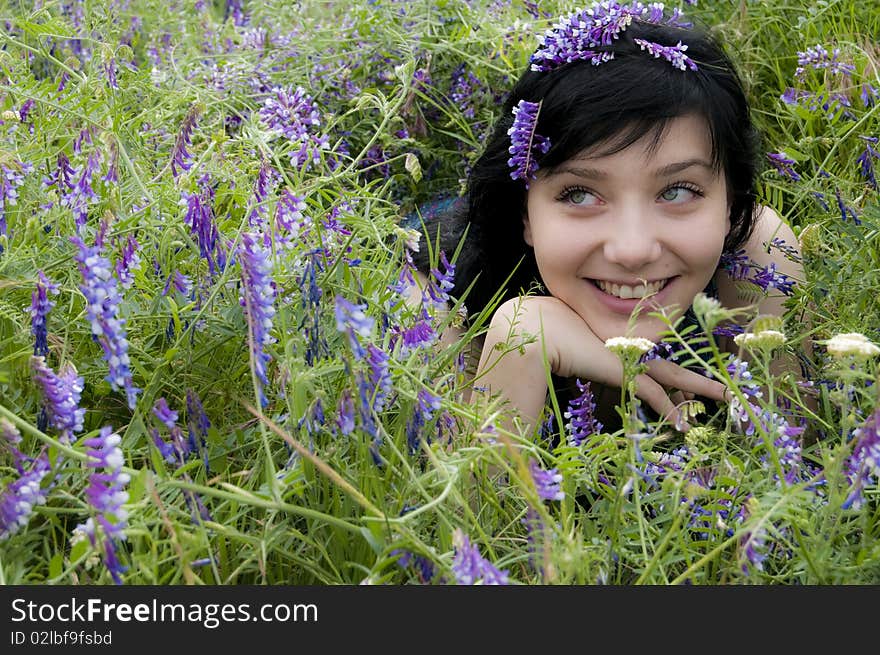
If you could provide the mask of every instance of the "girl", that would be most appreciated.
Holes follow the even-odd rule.
[[[603,343],[614,336],[643,337],[657,342],[666,326],[649,312],[662,311],[674,320],[688,311],[696,295],[703,291],[731,310],[748,304],[719,263],[723,253],[744,253],[761,268],[775,262],[777,279],[802,278],[799,266],[768,248],[774,238],[796,248],[796,236],[770,208],[756,206],[757,140],[743,86],[721,46],[704,32],[664,15],[659,5],[604,3],[568,16],[548,32],[507,99],[501,117],[469,177],[466,196],[424,222],[427,238],[449,254],[465,239],[457,261],[453,297],[462,297],[471,317],[478,313],[501,291],[501,301],[481,342],[473,388],[488,398],[500,397],[529,428],[539,420],[547,395],[547,367],[554,376],[592,381],[600,407],[620,398],[619,390],[603,399],[599,389],[622,385],[622,365]],[[675,405],[696,395],[719,402],[730,398],[723,384],[666,360],[654,359],[637,381],[637,396],[680,429],[688,429]],[[783,314],[783,295],[768,295],[754,308],[760,314]],[[425,247],[417,263],[423,272],[429,270]],[[462,331],[450,330],[442,339],[447,343],[459,337]]]

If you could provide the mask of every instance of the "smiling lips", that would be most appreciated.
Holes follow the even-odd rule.
[[[646,284],[640,283],[632,286],[625,284],[621,284],[613,283],[602,280],[591,280],[597,287],[605,293],[623,299],[638,299],[653,295],[657,293],[664,288],[671,278],[661,280],[653,281]]]

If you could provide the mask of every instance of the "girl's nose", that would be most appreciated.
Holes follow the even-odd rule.
[[[611,228],[604,245],[604,255],[607,260],[629,271],[636,272],[644,271],[645,267],[658,260],[662,252],[662,247],[657,234],[656,226],[652,220],[649,212],[634,209],[622,213]]]

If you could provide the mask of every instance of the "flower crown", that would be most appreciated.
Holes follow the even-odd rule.
[[[600,65],[614,59],[614,52],[607,49],[635,19],[642,22],[686,28],[693,24],[681,21],[682,15],[677,8],[666,18],[663,3],[643,4],[637,1],[626,4],[604,0],[589,8],[575,11],[562,19],[544,34],[537,49],[530,59],[530,69],[539,72],[551,71],[573,61],[588,60],[594,65]],[[513,110],[514,122],[508,133],[511,137],[509,165],[512,179],[523,179],[527,188],[537,169],[537,155],[546,153],[550,147],[549,139],[535,132],[540,104],[521,100]],[[632,39],[640,48],[655,58],[665,58],[675,69],[697,71],[697,65],[686,53],[688,46],[679,41],[676,45],[664,45],[643,39]]]

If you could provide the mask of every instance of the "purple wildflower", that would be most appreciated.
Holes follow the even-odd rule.
[[[86,466],[93,469],[104,469],[90,474],[85,496],[97,515],[76,527],[75,532],[88,536],[93,546],[99,542],[97,526],[101,527],[103,534],[102,542],[104,563],[116,584],[122,584],[121,574],[127,569],[120,564],[116,552],[119,541],[125,540],[126,536],[123,531],[127,524],[128,513],[122,507],[128,501],[129,495],[125,488],[131,477],[121,470],[124,463],[124,456],[120,447],[121,438],[109,425],[101,429],[98,437],[87,439],[83,442],[88,448],[87,454],[89,458]]]
[[[770,246],[782,252],[788,261],[799,263],[802,259],[797,248],[790,246],[783,238],[776,237],[771,240]]]
[[[452,570],[455,577],[456,584],[463,585],[472,585],[480,583],[486,585],[508,585],[508,572],[500,570],[481,556],[478,549],[471,545],[469,538],[458,527],[453,533],[453,543],[455,547],[455,553],[452,565]]]
[[[415,454],[419,446],[422,430],[427,424],[441,408],[440,398],[431,392],[425,389],[420,389],[417,395],[417,405],[413,414],[407,424],[406,429],[407,442],[410,454]]]
[[[839,48],[835,48],[831,53],[821,45],[816,45],[803,52],[798,51],[798,66],[795,71],[796,78],[803,80],[807,67],[817,70],[824,70],[833,75],[840,74],[848,77],[856,68],[852,65],[839,61],[840,52]]]
[[[171,410],[164,398],[159,398],[152,410],[157,419],[168,429],[170,436],[170,444],[163,441],[158,431],[154,430],[152,435],[156,446],[167,463],[181,465],[191,452],[190,445],[184,437],[180,428],[177,424],[178,418],[178,412]]]
[[[839,189],[835,189],[835,195],[839,211],[841,212],[842,221],[846,222],[850,217],[856,225],[862,224],[856,213],[852,208],[845,204]]]
[[[335,300],[336,328],[347,335],[355,358],[359,360],[365,356],[365,352],[357,336],[365,338],[370,337],[374,323],[373,319],[367,317],[364,312],[366,304],[353,304],[341,296],[337,296]]]
[[[530,180],[536,179],[536,172],[538,168],[537,157],[541,154],[546,154],[551,145],[549,139],[536,133],[536,128],[541,102],[535,103],[521,99],[513,110],[514,119],[512,125],[507,132],[510,136],[511,144],[508,149],[511,156],[508,160],[508,165],[512,170],[510,175],[513,180],[522,179],[528,189]]]
[[[861,86],[860,97],[864,107],[867,108],[873,106],[880,95],[880,91],[865,81]]]
[[[760,525],[753,529],[745,531],[739,541],[738,546],[744,558],[741,569],[744,574],[748,574],[750,565],[759,571],[763,571],[763,563],[767,556],[767,530]],[[750,515],[750,508],[758,503],[750,496],[742,505],[737,518],[743,523]]]
[[[0,542],[15,534],[27,525],[35,507],[46,503],[46,493],[40,486],[43,479],[50,470],[48,456],[44,453],[35,459],[29,471],[22,473],[18,479],[10,483],[0,497]]]
[[[371,343],[367,345],[367,362],[369,366],[369,381],[371,388],[372,408],[376,413],[383,410],[393,388],[392,380],[389,368],[389,355],[382,349]]]
[[[262,120],[275,135],[287,138],[296,149],[291,151],[290,158],[292,165],[297,168],[307,168],[310,163],[319,163],[321,150],[329,149],[329,137],[325,135],[318,137],[313,134],[315,129],[321,125],[317,105],[301,86],[293,90],[276,87],[272,89],[272,95],[266,99],[259,113]]]
[[[192,390],[188,390],[186,396],[187,418],[188,432],[189,430],[188,440],[190,449],[197,450],[200,448],[205,448],[211,423],[203,408],[202,404],[198,395]],[[206,471],[208,467],[207,456],[205,459]]]
[[[99,170],[100,156],[99,152],[92,152],[82,166],[75,168],[73,174],[76,180],[69,188],[67,192],[62,194],[60,200],[60,205],[69,208],[73,213],[78,231],[87,221],[89,207],[98,197],[92,186],[93,175]]]
[[[275,289],[272,277],[272,263],[270,259],[271,251],[260,243],[258,236],[243,232],[241,245],[238,250],[238,258],[241,266],[242,280],[242,294],[240,303],[245,309],[245,315],[248,322],[250,337],[250,347],[255,375],[264,387],[269,384],[265,367],[271,358],[263,348],[275,341],[271,334],[275,312],[274,302],[275,296]],[[261,402],[264,407],[269,403],[260,387],[258,390]]]
[[[10,421],[4,417],[0,417],[0,444],[8,446],[15,446],[23,441],[21,435],[17,427]]]
[[[336,425],[342,435],[348,435],[353,431],[355,426],[354,405],[350,392],[346,389],[342,393],[338,401]]]
[[[268,163],[264,161],[259,170],[254,186],[252,207],[248,215],[248,221],[249,225],[252,230],[258,230],[262,229],[265,222],[266,207],[265,203],[268,197],[276,174],[274,170]]]
[[[563,18],[542,36],[539,47],[530,59],[531,69],[535,71],[550,71],[567,63],[579,60],[588,60],[597,65],[613,59],[613,53],[600,51],[602,47],[610,45],[630,23],[634,16],[640,16],[646,11],[643,7],[633,11],[616,2],[595,3],[591,8],[577,11]]]
[[[103,348],[105,360],[109,363],[109,373],[107,378],[113,390],[125,389],[129,408],[134,409],[138,390],[133,384],[132,376],[129,366],[128,343],[124,326],[125,320],[119,317],[120,311],[121,299],[109,260],[103,256],[99,247],[87,247],[79,237],[70,237],[78,249],[75,255],[83,280],[80,289],[86,298],[86,309],[93,336]]]
[[[755,266],[743,248],[734,253],[723,252],[719,264],[728,274],[734,280],[743,280],[747,278],[751,268]]]
[[[785,295],[792,295],[795,281],[785,274],[777,271],[775,262],[771,262],[769,265],[757,271],[749,280],[766,292],[771,288],[775,288]]]
[[[55,303],[47,298],[49,293],[55,295],[59,293],[57,284],[52,283],[43,272],[39,270],[36,288],[32,295],[32,300],[30,309],[31,317],[31,332],[35,340],[34,355],[43,357],[48,356],[48,337],[46,320],[49,312]]]
[[[139,245],[134,236],[129,235],[123,248],[120,256],[116,263],[115,268],[116,274],[122,288],[126,289],[130,288],[134,280],[133,271],[138,270],[141,264],[140,258],[138,254]]]
[[[570,420],[565,426],[569,433],[569,444],[579,447],[589,436],[601,432],[604,426],[595,417],[596,404],[591,389],[590,381],[583,383],[577,378],[576,383],[581,394],[569,402],[567,410],[563,414],[564,418]]]
[[[190,170],[192,166],[191,159],[192,155],[186,148],[191,145],[192,135],[201,114],[201,108],[194,104],[189,110],[183,121],[179,132],[176,138],[171,157],[171,166],[172,174],[175,179],[184,171]]]
[[[854,431],[855,442],[851,453],[844,462],[844,471],[850,486],[850,492],[842,505],[843,509],[853,509],[858,510],[864,502],[864,490],[868,485],[875,484],[880,477],[880,408],[866,420],[864,424]]]
[[[878,142],[878,137],[859,136],[866,142],[866,148],[857,160],[862,175],[874,189],[878,189],[878,185],[875,173],[874,163],[874,159],[880,160],[880,153],[873,148]]]
[[[444,271],[442,272],[437,268],[431,268],[431,277],[427,286],[426,292],[433,302],[435,306],[443,308],[450,300],[449,292],[454,288],[454,283],[455,265],[450,263],[447,259],[445,252],[441,251],[440,258]]]
[[[74,367],[68,364],[56,375],[52,369],[46,365],[43,357],[31,356],[31,366],[34,372],[36,382],[40,385],[45,399],[45,407],[48,419],[52,427],[59,431],[61,440],[66,443],[70,442],[73,438],[75,433],[83,429],[85,409],[78,408],[83,388],[83,378],[77,375]]]
[[[544,470],[538,462],[534,459],[529,461],[529,471],[540,499],[545,500],[562,500],[565,495],[561,488],[561,484],[563,477],[556,469]]]
[[[187,208],[184,223],[190,227],[191,234],[196,237],[201,257],[207,261],[210,273],[213,275],[223,270],[226,264],[226,256],[212,208],[213,192],[209,185],[203,184],[200,193],[189,195],[186,200]]]
[[[801,177],[792,167],[796,162],[788,157],[783,151],[778,153],[767,153],[767,158],[780,174],[794,181],[800,181]]]
[[[305,238],[308,228],[303,212],[306,208],[304,199],[295,195],[288,189],[284,189],[280,195],[276,209],[275,220],[276,239],[286,244],[290,238]]]
[[[7,235],[7,221],[6,217],[9,208],[16,205],[18,200],[18,190],[22,185],[24,181],[24,175],[33,171],[33,166],[26,163],[18,162],[17,167],[9,167],[5,165],[0,165],[0,236]]]
[[[697,64],[684,53],[689,48],[680,41],[674,46],[664,46],[660,44],[642,39],[634,39],[634,42],[639,45],[641,49],[646,51],[656,58],[663,58],[670,62],[674,68],[686,71],[688,68],[693,71],[699,70]]]

